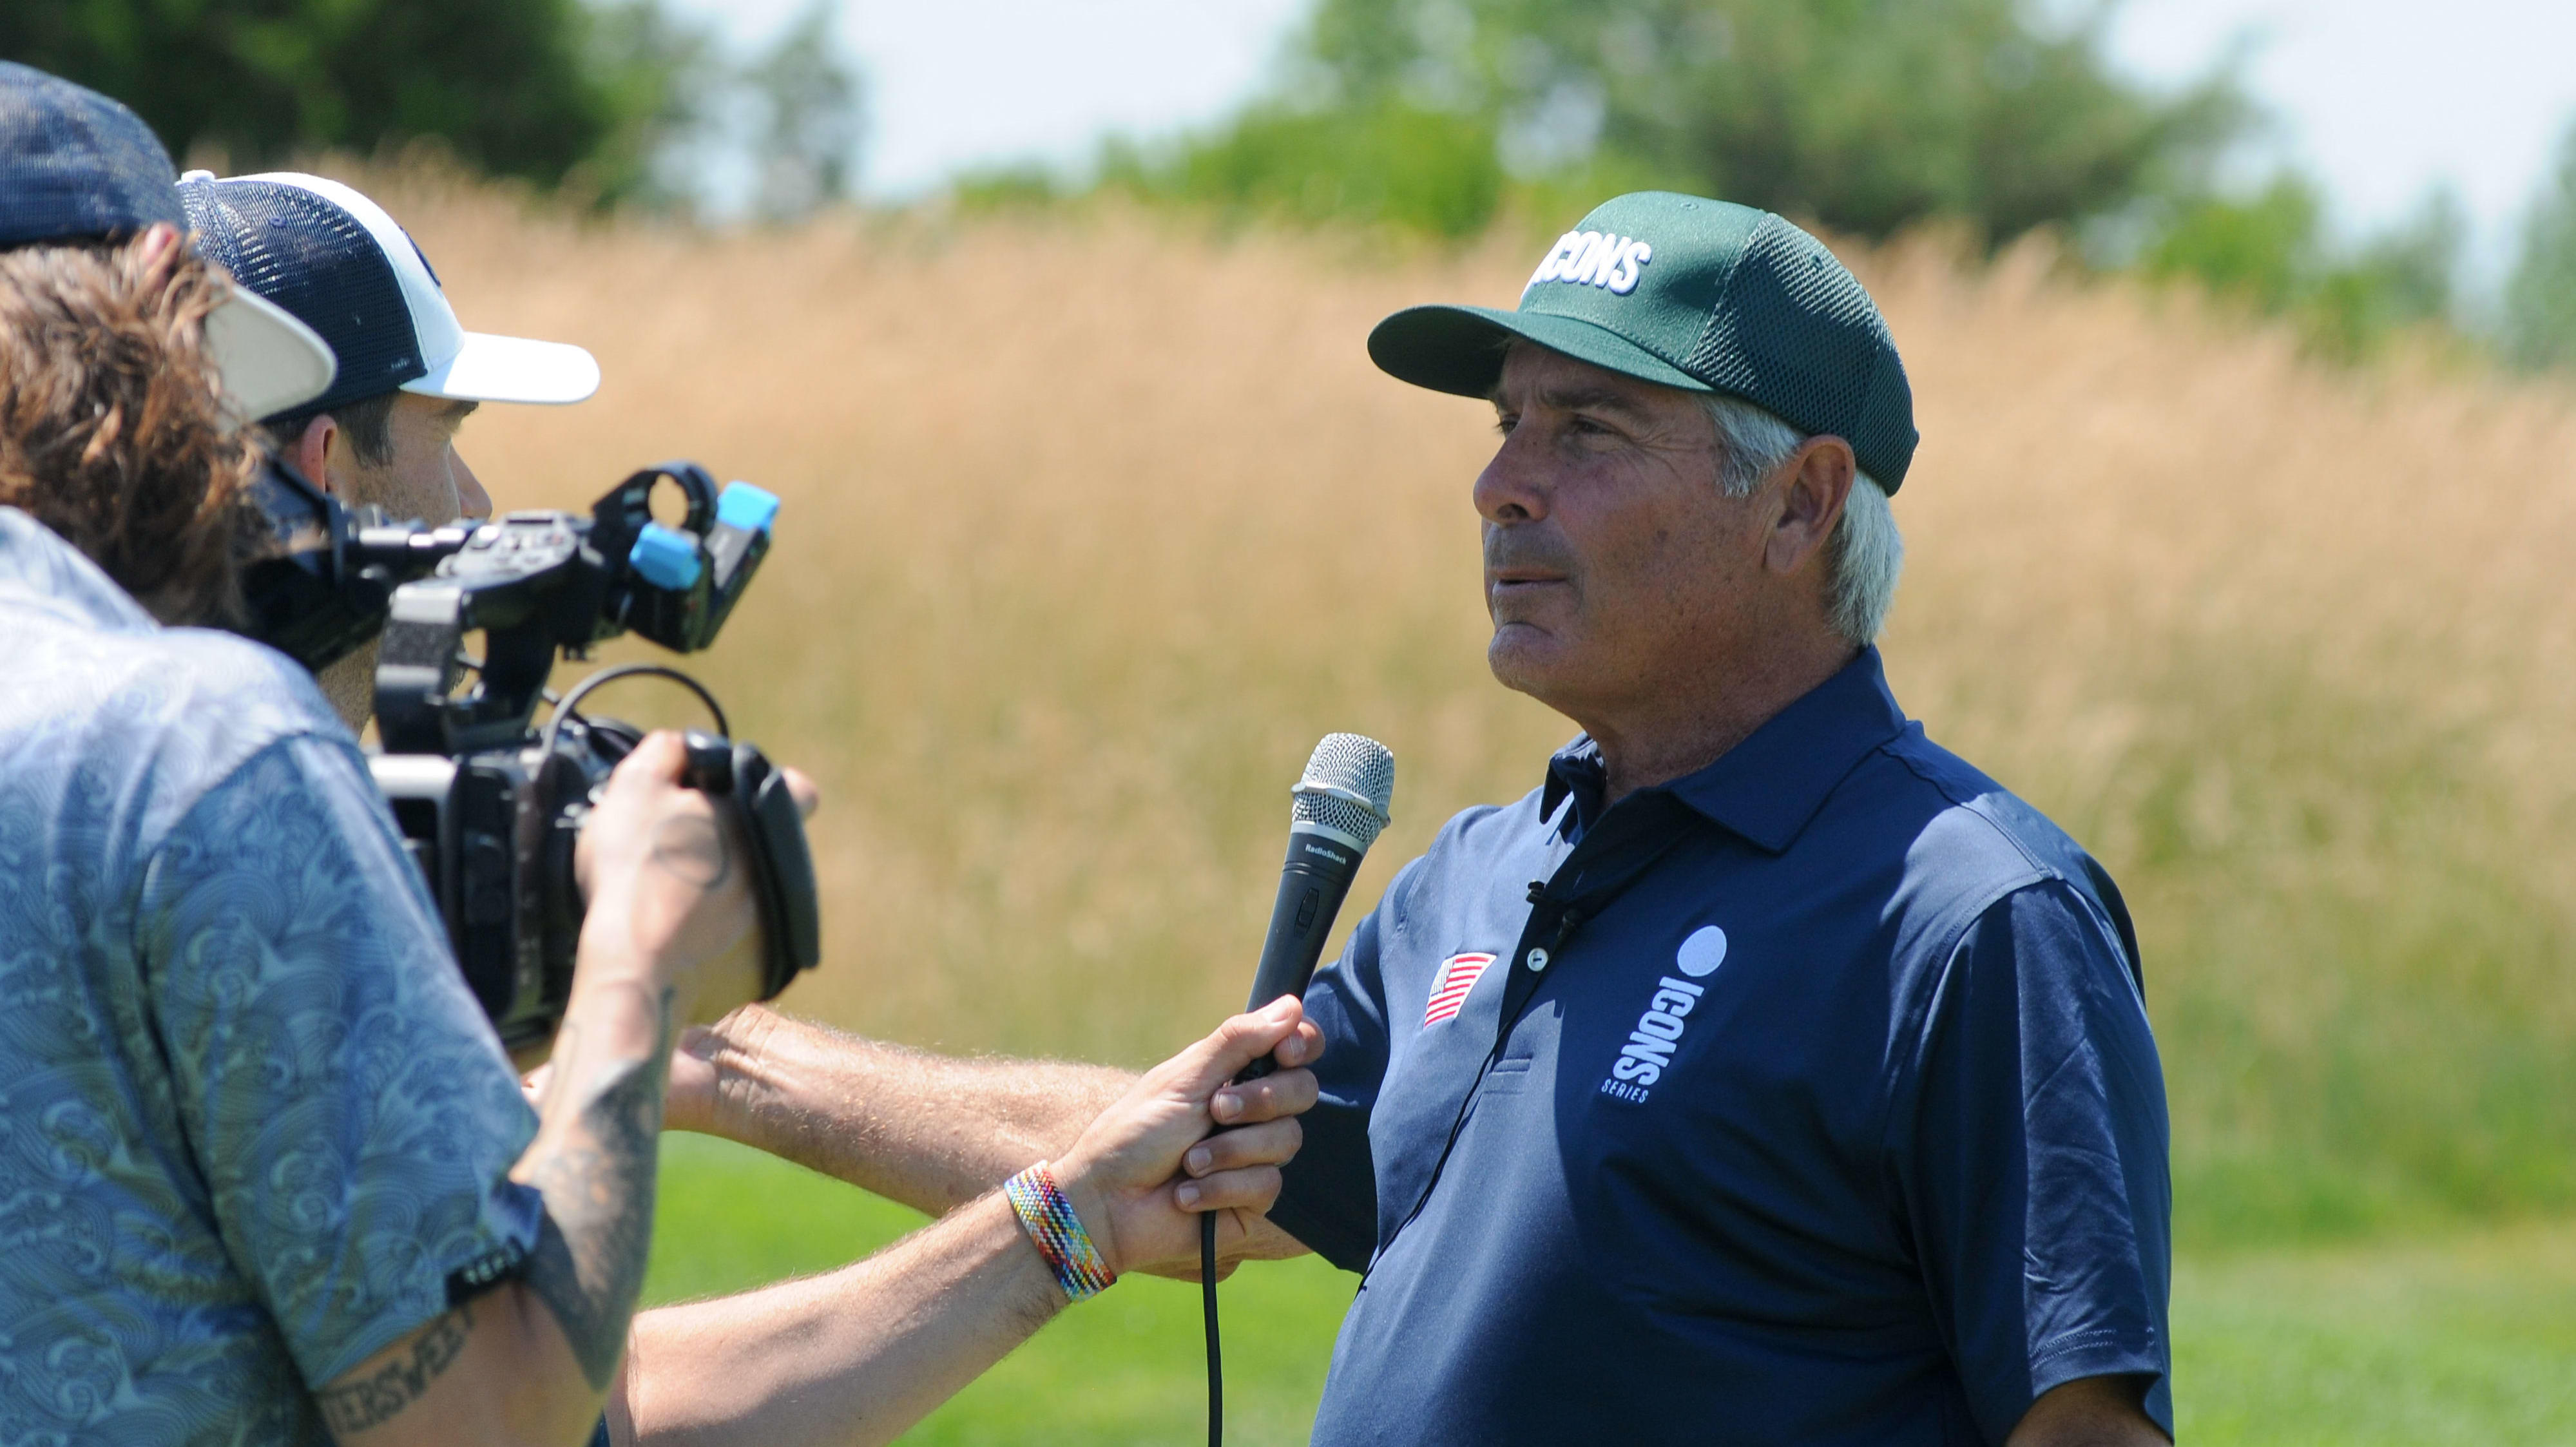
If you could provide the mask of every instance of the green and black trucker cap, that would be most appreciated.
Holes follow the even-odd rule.
[[[1778,215],[1732,203],[1666,192],[1639,192],[1607,200],[1557,241],[1535,271],[1515,311],[1460,305],[1424,305],[1396,312],[1374,327],[1367,344],[1375,364],[1402,381],[1463,396],[1488,397],[1498,382],[1506,345],[1518,337],[1606,369],[1671,387],[1739,396],[1807,433],[1837,435],[1851,444],[1859,467],[1893,495],[1917,447],[1909,385],[1888,328],[1862,284],[1814,237]]]

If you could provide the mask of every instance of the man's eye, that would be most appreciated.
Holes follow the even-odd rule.
[[[1502,435],[1509,436],[1514,430],[1519,419],[1515,415],[1507,414],[1497,415],[1494,426],[1497,432]]]

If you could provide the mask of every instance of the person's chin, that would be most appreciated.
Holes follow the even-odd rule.
[[[1564,646],[1562,640],[1537,625],[1524,622],[1498,622],[1488,647],[1488,665],[1496,680],[1509,688],[1544,697],[1552,680],[1562,669]]]

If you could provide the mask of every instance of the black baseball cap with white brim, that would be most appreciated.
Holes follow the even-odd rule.
[[[222,179],[198,170],[181,179],[177,194],[205,252],[224,262],[243,284],[312,327],[341,357],[340,375],[327,392],[279,414],[308,415],[394,390],[460,400],[563,404],[584,400],[596,391],[601,375],[593,355],[576,345],[464,331],[422,249],[381,206],[346,184],[304,173],[270,173]]]
[[[0,60],[0,248],[126,238],[160,222],[187,230],[168,153],[146,124],[128,108],[96,92],[21,64]],[[323,338],[284,309],[238,285],[205,322],[205,346],[220,375],[228,402],[244,417],[255,418],[294,408],[328,391],[335,377],[335,356]]]

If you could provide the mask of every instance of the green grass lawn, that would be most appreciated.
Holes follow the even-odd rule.
[[[2576,1442],[2576,1225],[2501,1230],[2433,1242],[2202,1256],[2179,1264],[2174,1303],[2180,1435],[2191,1444],[2510,1444]],[[1196,1287],[1139,1277],[1071,1311],[909,1435],[907,1443],[1188,1443],[1204,1433],[1204,1379]],[[737,1289],[842,1264],[919,1225],[917,1214],[783,1163],[705,1137],[668,1136],[648,1300],[664,1301]],[[1230,1441],[1247,1445],[1303,1442],[1352,1278],[1311,1260],[1248,1267],[1224,1285]]]
[[[2576,1442],[2576,1225],[2500,1230],[2445,1241],[2189,1259],[2178,1268],[2174,1307],[2180,1430],[2196,1444],[2551,1444]]]

